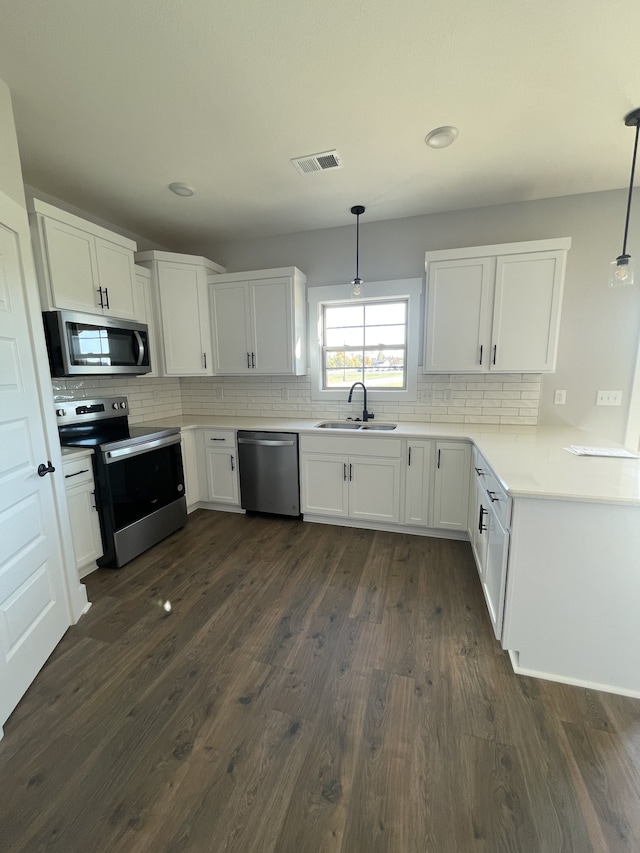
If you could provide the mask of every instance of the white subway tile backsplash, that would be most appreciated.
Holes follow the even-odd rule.
[[[89,378],[78,380],[52,380],[55,401],[109,395],[126,395],[129,400],[131,422],[139,423],[163,416],[196,415],[287,417],[319,419],[359,416],[361,403],[349,404],[345,401],[319,402],[311,399],[311,383],[307,377],[255,377],[115,378]],[[475,374],[439,375],[418,375],[417,400],[404,403],[385,403],[371,406],[379,420],[395,422],[526,424],[537,424],[542,378],[539,374]],[[287,392],[288,399],[283,399],[283,391]]]

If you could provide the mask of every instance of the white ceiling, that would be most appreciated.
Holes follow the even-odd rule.
[[[0,76],[11,88],[26,183],[170,247],[352,224],[351,205],[365,204],[364,222],[628,186],[634,131],[624,126],[623,115],[640,105],[640,63],[633,39],[640,33],[640,1],[631,0],[355,0],[0,0]],[[290,158],[334,148],[344,160],[344,168],[303,177],[291,165]],[[458,126],[461,135],[453,146],[439,151],[424,146],[426,132],[444,123]],[[166,189],[171,181],[185,181],[197,189],[192,199],[179,198]]]

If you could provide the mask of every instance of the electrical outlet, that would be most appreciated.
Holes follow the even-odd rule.
[[[620,406],[622,399],[622,392],[618,390],[598,390],[596,398],[596,406]]]
[[[566,390],[556,390],[554,398],[554,405],[566,405]]]
[[[285,388],[282,389],[282,397],[283,401],[288,401],[289,399],[289,389],[285,387]]]
[[[216,389],[216,399],[220,400],[224,398],[223,388],[219,385]]]

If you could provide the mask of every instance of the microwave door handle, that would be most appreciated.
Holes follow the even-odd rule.
[[[141,335],[138,330],[134,330],[134,334],[137,345],[137,351],[138,349],[136,365],[141,366],[143,362],[144,356],[144,343]]]

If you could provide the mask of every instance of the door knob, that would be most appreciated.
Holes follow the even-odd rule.
[[[55,468],[52,464],[50,460],[48,460],[48,464],[46,466],[43,462],[39,465],[37,470],[38,476],[43,477],[50,473],[55,472]]]

